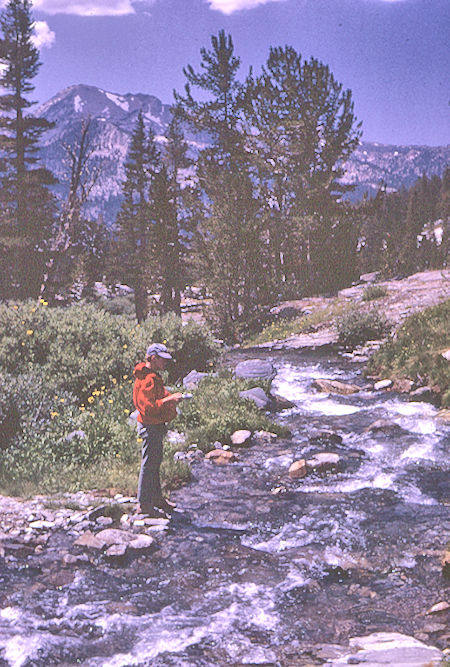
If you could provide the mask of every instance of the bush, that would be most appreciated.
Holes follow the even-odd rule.
[[[385,296],[389,293],[386,288],[380,285],[371,285],[364,289],[362,297],[363,301],[369,301],[378,299]]]
[[[92,305],[79,304],[64,308],[50,308],[29,303],[0,307],[0,368],[16,376],[40,368],[53,388],[71,392],[81,400],[85,400],[98,385],[111,387],[113,379],[117,380],[130,374],[136,362],[145,358],[146,349],[151,341],[165,342],[174,354],[175,363],[171,371],[172,377],[180,377],[193,368],[205,370],[218,353],[219,349],[208,329],[193,322],[183,326],[181,318],[171,314],[161,317],[148,318],[141,326],[131,324],[128,318],[110,314]]]
[[[442,404],[446,406],[450,405],[450,363],[442,356],[442,352],[450,347],[449,325],[450,321],[450,299],[442,304],[428,308],[409,317],[398,330],[393,340],[389,340],[371,358],[368,368],[369,372],[394,377],[406,377],[422,385],[427,384],[439,389]]]
[[[132,370],[136,361],[143,360],[150,340],[165,341],[174,354],[175,360],[173,375],[177,377],[193,368],[205,371],[218,353],[218,348],[208,330],[195,323],[183,325],[180,318],[170,315],[160,318],[150,318],[141,326],[133,325],[124,317],[111,315],[91,305],[80,304],[66,308],[49,308],[43,304],[24,303],[0,307],[0,398],[0,485],[17,493],[26,489],[55,490],[80,488],[90,480],[97,486],[110,482],[137,478],[140,451],[134,424],[128,423],[128,416],[132,410]],[[188,475],[188,470],[168,459],[164,466],[166,484],[172,484]]]
[[[368,309],[354,308],[347,312],[337,319],[338,342],[345,347],[351,349],[372,339],[378,339],[386,334],[390,328],[385,318],[375,307]]]
[[[204,451],[208,451],[216,440],[227,444],[233,432],[240,429],[257,430],[268,430],[281,435],[286,435],[290,432],[284,427],[271,421],[264,413],[260,411],[252,401],[240,398],[239,392],[249,387],[248,383],[233,379],[230,373],[222,373],[221,376],[204,378],[200,383],[191,400],[182,404],[180,414],[173,423],[173,427],[186,433],[187,444],[195,443]]]

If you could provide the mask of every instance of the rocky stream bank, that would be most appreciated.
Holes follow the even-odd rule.
[[[361,664],[366,666],[419,667],[444,664],[450,643],[449,567],[450,513],[449,463],[450,428],[447,411],[439,411],[419,395],[399,394],[395,386],[367,381],[363,374],[362,354],[344,357],[313,333],[305,345],[277,342],[270,349],[234,350],[227,363],[242,372],[272,379],[271,397],[260,391],[249,397],[263,410],[275,411],[277,419],[289,428],[292,436],[280,439],[267,432],[239,432],[205,458],[196,448],[177,454],[191,463],[193,481],[173,495],[178,505],[170,519],[153,519],[135,514],[136,500],[108,489],[24,500],[0,496],[0,666],[29,667],[84,665],[89,667],[261,665],[282,667]]]

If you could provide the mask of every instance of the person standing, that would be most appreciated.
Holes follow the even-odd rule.
[[[182,398],[182,393],[170,393],[164,386],[163,381],[159,373],[165,370],[167,363],[173,358],[165,345],[161,343],[152,343],[148,348],[146,354],[146,361],[138,363],[134,369],[133,403],[138,412],[137,425],[138,434],[142,441],[142,455],[138,486],[138,499],[140,512],[154,516],[161,516],[160,510],[170,513],[175,505],[165,499],[162,494],[160,478],[160,467],[163,455],[163,439],[167,431],[167,423],[176,418],[176,405]]]

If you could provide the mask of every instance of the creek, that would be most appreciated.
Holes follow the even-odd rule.
[[[277,414],[276,419],[290,427],[293,436],[239,449],[237,462],[223,466],[204,461],[193,464],[193,482],[173,494],[178,506],[167,531],[156,536],[158,547],[151,555],[133,560],[124,567],[113,567],[102,561],[77,564],[71,584],[51,587],[41,586],[40,577],[74,541],[62,530],[53,532],[45,556],[0,565],[0,603],[0,640],[0,667],[38,667],[76,665],[111,667],[145,666],[292,665],[323,664],[319,648],[324,644],[343,644],[351,637],[378,631],[395,631],[413,635],[443,649],[449,635],[442,620],[426,615],[427,610],[445,597],[445,581],[439,559],[449,539],[449,426],[435,419],[437,410],[429,403],[409,402],[402,395],[369,390],[360,366],[331,352],[293,351],[259,351],[252,356],[271,360],[278,371],[271,389],[296,405]],[[338,469],[292,481],[286,474],[292,461],[323,451],[335,452],[342,458]],[[347,397],[316,392],[311,386],[313,378],[329,378],[358,384],[364,389]],[[367,427],[380,418],[396,423],[395,429],[372,432]]]

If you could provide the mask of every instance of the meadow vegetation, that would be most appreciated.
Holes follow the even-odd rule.
[[[146,319],[142,325],[123,315],[114,315],[91,304],[80,304],[65,308],[50,308],[43,299],[39,302],[0,304],[0,491],[12,494],[26,494],[112,487],[127,493],[135,493],[140,456],[140,443],[131,414],[134,409],[132,403],[132,373],[135,363],[143,359],[149,341],[162,341],[172,350],[175,362],[166,381],[179,386],[184,375],[194,368],[200,371],[212,370],[220,349],[208,329],[191,321],[185,325],[173,314]],[[223,375],[202,383],[193,400],[182,404],[182,412],[172,426],[187,433],[187,445],[197,440],[205,451],[216,439],[227,438],[235,428],[247,427],[252,429],[275,428],[253,405],[239,398],[239,390],[248,386]],[[173,459],[174,450],[182,447],[167,442],[162,467],[163,485],[170,488],[188,480],[190,472],[187,464]]]
[[[369,363],[368,369],[370,373],[395,379],[408,378],[420,386],[429,385],[439,397],[441,404],[445,407],[450,406],[450,362],[441,354],[450,348],[450,299],[443,303],[426,309],[409,317],[397,331],[394,337],[387,340],[380,350],[373,355]]]

